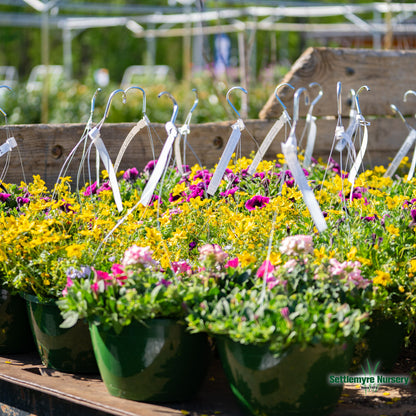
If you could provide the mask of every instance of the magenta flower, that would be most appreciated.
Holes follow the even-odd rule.
[[[98,190],[97,193],[98,194],[103,191],[111,191],[111,187],[109,183],[110,182],[104,182]]]
[[[129,169],[128,169],[124,172],[123,177],[126,181],[128,181],[132,182],[138,178],[139,174],[138,170],[134,167]]]
[[[254,210],[257,208],[261,209],[262,208],[266,206],[269,202],[269,197],[265,197],[260,195],[255,195],[254,197],[246,201],[245,206],[246,209],[250,211]]]
[[[157,284],[158,286],[161,285],[165,286],[166,287],[170,286],[172,283],[172,282],[167,280],[163,278],[162,279],[161,278]]]
[[[153,172],[154,169],[157,163],[157,160],[152,160],[148,162],[144,169],[144,172],[148,172],[149,173]]]
[[[90,196],[96,194],[97,194],[97,182],[94,182],[94,183],[86,187],[86,190],[85,190],[83,195],[86,196]]]
[[[121,285],[123,285],[125,280],[127,279],[123,266],[119,264],[116,263],[112,265],[111,270],[111,271],[117,282]]]
[[[234,258],[229,260],[225,265],[226,268],[230,267],[233,268],[237,268],[239,264],[239,260],[238,257],[236,257]]]
[[[74,284],[73,280],[69,277],[67,275],[67,282],[65,287],[62,291],[62,295],[65,296],[66,296],[68,292],[68,288],[69,288],[74,285]]]
[[[0,202],[5,202],[11,195],[12,194],[4,193],[0,193]]]
[[[219,195],[223,197],[231,196],[235,194],[235,193],[238,189],[238,187],[234,187],[230,189],[223,192],[219,192],[221,193]]]
[[[177,262],[172,262],[172,268],[175,273],[183,274],[185,273],[190,274],[192,271],[192,269],[190,265],[185,261],[179,261]]]
[[[16,198],[16,201],[19,207],[20,207],[25,204],[27,204],[31,201],[30,200],[29,198],[21,197],[20,196]]]
[[[269,260],[265,260],[259,268],[256,273],[256,276],[259,278],[264,278],[268,279],[271,278],[269,277],[274,278],[273,275],[274,267]]]

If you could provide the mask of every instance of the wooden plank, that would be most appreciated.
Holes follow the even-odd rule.
[[[416,97],[408,97],[407,103],[403,102],[403,94],[410,89],[416,89],[416,79],[414,75],[414,69],[416,65],[416,51],[409,50],[403,51],[388,51],[361,49],[327,48],[323,47],[317,48],[310,48],[306,50],[294,64],[282,81],[289,83],[296,89],[307,86],[312,82],[318,82],[322,87],[324,94],[322,98],[315,106],[314,114],[321,116],[333,116],[337,115],[336,86],[339,80],[342,84],[342,105],[343,115],[348,115],[350,100],[350,89],[358,90],[362,85],[367,85],[371,91],[360,93],[360,104],[363,115],[374,115],[381,116],[392,114],[389,104],[395,104],[405,115],[413,115],[416,111]],[[259,115],[260,119],[269,119],[278,118],[281,113],[281,107],[272,93]],[[292,115],[293,103],[293,92],[290,88],[286,87],[279,91],[279,95]],[[304,115],[307,110],[304,105],[300,105],[300,114]],[[311,96],[315,97],[318,89],[314,87],[311,91]]]
[[[27,181],[31,181],[33,175],[39,174],[50,188],[55,183],[64,161],[81,136],[84,128],[82,124],[64,124],[60,125],[14,125],[12,131],[17,140]],[[387,164],[397,151],[407,134],[404,123],[397,118],[378,118],[370,121],[368,154],[373,164]],[[210,168],[218,162],[231,131],[231,122],[192,125],[188,139],[203,166]],[[132,167],[142,169],[153,156],[147,132],[142,132],[131,143],[120,166],[122,170]],[[267,120],[250,120],[246,122],[247,130],[243,132],[241,142],[241,156],[247,156],[258,148],[255,141],[260,144],[274,122]],[[124,138],[134,124],[128,123],[103,125],[102,137],[114,162]],[[336,120],[317,119],[317,138],[315,148],[315,156],[328,157],[334,135]],[[10,166],[5,177],[5,182],[20,184],[23,178],[18,152],[14,149],[11,153]],[[153,134],[155,154],[159,154],[166,135],[163,125],[155,124]],[[284,130],[282,130],[266,154],[266,159],[274,159],[277,153],[281,153],[281,142],[286,139]],[[72,176],[74,183],[80,161],[81,152],[77,151],[66,174]],[[185,161],[191,165],[198,161],[190,150]],[[304,120],[299,120],[297,134],[300,143]],[[95,152],[92,152],[91,165],[94,170]],[[5,164],[5,155],[0,160],[0,170]],[[0,131],[0,139],[5,136],[4,127]],[[344,125],[348,125],[348,120],[344,120]]]

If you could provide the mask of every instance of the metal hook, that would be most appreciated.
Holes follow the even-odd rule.
[[[318,86],[320,90],[318,94],[315,99],[311,102],[309,110],[309,113],[312,114],[313,109],[316,103],[320,100],[323,95],[323,91],[322,87],[319,83],[315,82],[313,82],[309,84],[309,86],[310,88],[314,86]]]
[[[287,109],[286,105],[285,105],[277,94],[277,91],[283,86],[287,86],[294,90],[295,89],[291,84],[287,83],[280,83],[276,88],[274,92],[274,94],[276,98],[280,104],[282,106],[283,110],[287,111]]]
[[[170,121],[174,124],[176,120],[178,112],[178,106],[176,101],[172,95],[168,92],[166,91],[162,91],[164,92],[159,93],[158,98],[159,98],[164,95],[167,94],[170,99],[172,100],[173,104],[173,111],[172,116]]]
[[[108,116],[108,115],[111,103],[114,96],[115,95],[120,92],[124,93],[123,94],[123,105],[126,101],[126,94],[124,90],[122,89],[117,89],[111,93],[107,102],[103,118],[103,122]]]
[[[359,103],[359,96],[360,92],[364,89],[366,89],[366,91],[370,91],[370,88],[368,86],[364,85],[365,86],[361,86],[356,93],[355,98],[354,96],[356,105],[357,113],[360,115],[362,115],[361,110]]]
[[[11,92],[13,92],[12,88],[6,85],[1,85],[0,88],[6,88]],[[2,113],[5,118],[7,118],[7,113],[1,108],[0,107],[0,112]]]
[[[339,80],[337,83],[337,104],[338,116],[340,117],[342,113],[342,99],[341,92],[342,88],[341,83]]]
[[[405,103],[407,100],[407,95],[410,94],[416,95],[416,91],[412,90],[408,90],[404,95],[403,100]]]
[[[245,93],[246,94],[248,94],[247,90],[240,86],[237,86],[230,88],[227,93],[226,96],[227,101],[231,107],[237,115],[240,120],[241,117],[239,113],[231,102],[229,98],[229,96],[230,92],[236,89],[238,89]]]
[[[192,108],[191,108],[189,112],[191,115],[197,106],[199,101],[198,93],[196,88],[193,88],[192,90],[195,94],[196,97],[193,104]]]
[[[410,133],[413,129],[404,117],[400,110],[393,104],[390,105],[390,106],[393,112],[398,114],[408,129]]]
[[[95,104],[96,96],[97,96],[100,91],[101,93],[101,88],[97,88],[91,100],[91,104],[90,117],[92,120],[93,113],[95,109]]]
[[[146,115],[146,95],[144,89],[140,88],[142,87],[135,86],[131,86],[125,90],[125,93],[127,96],[127,92],[131,89],[137,89],[141,91],[143,95],[143,105],[142,114],[145,115]]]
[[[305,105],[307,105],[309,101],[309,96],[307,91],[306,88],[302,87],[297,90],[294,95],[294,101],[293,120],[293,125],[295,125],[299,117],[299,104],[300,96],[304,91],[305,95]]]

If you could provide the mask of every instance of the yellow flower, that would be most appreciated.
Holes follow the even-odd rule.
[[[354,245],[350,250],[347,255],[347,259],[351,261],[355,260],[356,258],[357,253],[357,249]]]
[[[65,249],[68,257],[74,257],[79,258],[85,250],[85,245],[81,244],[74,244],[67,246]]]
[[[398,288],[401,293],[403,293],[405,290],[403,286],[399,286],[399,288]]]
[[[256,257],[252,255],[246,251],[244,251],[244,252],[237,256],[242,267],[244,267],[256,261]]]
[[[388,225],[387,227],[386,225],[386,230],[391,234],[394,236],[398,236],[399,234],[399,228],[398,228],[393,225]]]
[[[416,259],[412,259],[414,260],[410,260],[410,263],[409,272],[415,274],[416,272]]]
[[[392,283],[392,281],[389,273],[379,270],[378,270],[374,273],[376,273],[376,277],[373,279],[373,283],[379,285],[385,286],[391,283]]]

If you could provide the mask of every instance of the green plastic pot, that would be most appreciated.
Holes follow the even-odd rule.
[[[87,323],[79,320],[76,325],[69,329],[64,329],[59,327],[63,320],[61,316],[59,307],[56,304],[55,300],[40,302],[37,297],[27,294],[20,295],[26,300],[27,311],[30,325],[35,342],[43,364],[48,367],[64,372],[86,374],[98,374],[98,369],[93,350]]]
[[[0,354],[7,354],[22,353],[34,351],[35,347],[27,315],[25,302],[20,296],[10,294],[10,292],[5,289],[0,289]]]
[[[357,345],[355,361],[365,368],[367,367],[367,362],[369,362],[373,368],[378,364],[378,371],[390,372],[393,368],[400,355],[403,346],[406,333],[406,326],[401,324],[393,319],[377,316],[375,316],[370,323],[370,328],[365,335],[364,339]]]
[[[270,416],[290,416],[311,415],[321,416],[330,414],[336,406],[342,391],[342,385],[330,385],[328,378],[330,374],[346,374],[351,363],[352,357],[352,348],[346,345],[329,348],[321,345],[307,347],[303,350],[295,346],[278,358],[274,357],[269,351],[268,346],[244,345],[233,341],[226,337],[218,337],[216,342],[222,364],[232,391],[244,409],[253,415]]]
[[[100,373],[107,389],[111,395],[133,400],[147,402],[169,402],[190,400],[197,393],[206,375],[210,354],[210,348],[205,334],[190,334],[186,332],[185,327],[170,319],[151,319],[141,323],[134,321],[117,335],[113,330],[104,330],[102,326],[90,325],[90,331],[93,345]]]

